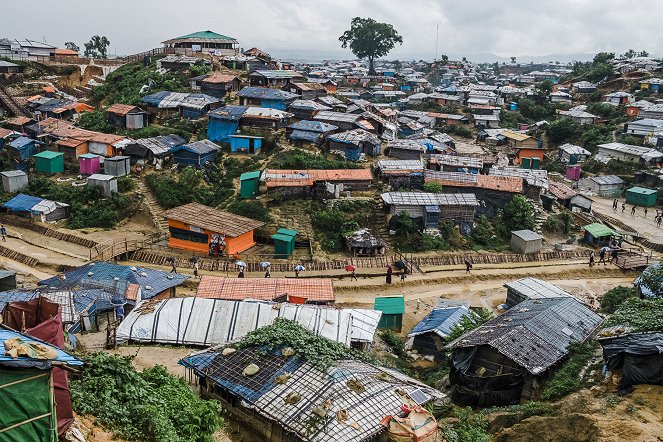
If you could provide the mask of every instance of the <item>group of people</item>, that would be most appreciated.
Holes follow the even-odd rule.
[[[607,257],[610,256],[610,260],[609,263],[613,263],[617,261],[619,254],[619,252],[621,249],[617,243],[613,241],[610,246],[606,246],[602,247],[599,251],[599,260],[597,264],[603,263],[605,267],[608,263]],[[595,252],[591,251],[589,257],[589,266],[592,267],[595,265]]]
[[[654,220],[658,228],[660,228],[663,221],[663,210],[658,210],[657,208]],[[619,207],[618,199],[614,199],[612,206],[615,213]],[[635,216],[637,211],[638,206],[633,205],[630,212],[631,216]],[[624,201],[621,205],[621,213],[623,214],[626,209],[626,202]],[[648,214],[648,208],[644,206],[643,211],[643,217],[646,218]]]

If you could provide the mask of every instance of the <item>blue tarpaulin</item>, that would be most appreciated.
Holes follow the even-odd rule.
[[[33,207],[44,200],[41,198],[24,194],[19,194],[10,200],[4,203],[2,207],[3,207],[11,211],[24,212],[31,212]]]

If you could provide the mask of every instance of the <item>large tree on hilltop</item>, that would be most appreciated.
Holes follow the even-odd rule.
[[[339,39],[343,48],[349,47],[355,56],[361,59],[368,59],[369,63],[369,75],[375,75],[374,62],[375,59],[386,55],[395,47],[396,43],[403,44],[403,39],[391,24],[383,23],[378,22],[370,18],[366,18],[354,17],[351,23],[351,28],[345,32]]]

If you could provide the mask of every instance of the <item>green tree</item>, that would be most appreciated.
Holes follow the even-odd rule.
[[[611,52],[598,52],[600,53],[596,54],[593,60],[592,64],[595,65],[606,63],[610,62],[610,60],[614,59],[615,54]]]
[[[549,123],[546,133],[550,142],[557,144],[561,144],[574,141],[581,133],[581,129],[579,125],[573,122],[573,120],[569,118],[563,118]]]
[[[608,291],[601,297],[600,302],[601,310],[605,313],[611,314],[615,312],[623,302],[629,298],[637,296],[635,289],[632,287],[625,287],[619,286]]]
[[[503,224],[506,229],[506,234],[510,234],[510,232],[515,230],[532,229],[534,228],[534,209],[531,203],[522,195],[516,195],[505,205],[502,216]]]
[[[107,58],[107,50],[110,45],[110,41],[104,36],[94,35],[87,44],[85,42],[85,47],[84,56],[87,57],[100,58],[104,59]]]
[[[352,20],[350,29],[346,31],[339,39],[343,48],[349,47],[355,56],[361,59],[368,59],[369,63],[369,75],[375,75],[374,62],[375,59],[386,55],[393,49],[396,43],[402,44],[403,40],[391,24],[383,23],[378,22],[370,18],[355,17]]]
[[[107,133],[114,133],[115,127],[108,123],[106,113],[102,111],[95,111],[93,112],[88,112],[81,114],[78,125],[82,128],[93,131]]]
[[[447,342],[451,342],[459,337],[472,330],[487,322],[493,318],[493,314],[486,308],[482,308],[478,310],[471,310],[469,316],[465,316],[456,324],[452,328],[447,338]]]
[[[74,42],[69,41],[65,43],[65,47],[66,49],[74,51],[79,52],[80,50],[79,46],[74,43]]]
[[[426,192],[435,193],[442,193],[443,191],[443,185],[437,182],[428,182],[424,184],[423,188]]]

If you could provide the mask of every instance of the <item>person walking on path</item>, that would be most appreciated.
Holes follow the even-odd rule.
[[[465,262],[466,268],[466,273],[470,273],[473,267],[473,265],[471,259],[467,258],[466,258],[464,262]]]
[[[589,267],[593,267],[595,263],[595,255],[594,251],[591,251],[589,257]]]
[[[663,214],[662,214],[658,216],[656,223],[657,223],[657,227],[660,228],[661,226],[661,225],[663,218]]]
[[[199,265],[198,260],[195,260],[193,265],[193,269],[194,277],[197,278],[199,277]]]
[[[271,271],[269,265],[266,269],[264,278],[271,278]]]
[[[604,266],[607,265],[606,259],[607,247],[603,247],[602,249],[601,247],[599,254],[599,258],[600,258],[598,263],[599,265],[602,261],[604,264]]]
[[[406,269],[404,268],[401,273],[400,278],[401,282],[404,282],[406,278]]]
[[[625,202],[621,204],[623,205],[621,206],[622,210],[621,211],[623,215],[624,212],[626,207],[626,203]]]
[[[618,259],[619,249],[617,248],[613,248],[611,252],[611,263],[616,263]]]
[[[632,216],[635,215],[636,211],[636,206],[634,205],[631,210],[631,214]]]
[[[613,204],[613,211],[617,211],[618,204],[618,200],[616,199],[614,199]]]
[[[171,272],[169,273],[173,273],[177,274],[176,261],[173,259],[172,258],[171,265]]]
[[[0,224],[0,234],[2,237],[2,241],[5,242],[6,242],[7,231],[4,225],[2,224]]]
[[[644,216],[646,219],[648,211],[648,210],[646,206],[644,209]]]
[[[242,278],[246,277],[244,275],[244,267],[240,267],[239,274],[238,273],[238,278]]]
[[[388,266],[387,268],[386,277],[386,282],[387,284],[391,284],[392,282],[392,275],[393,271],[392,266]]]
[[[352,272],[351,273],[351,281],[353,280],[358,281],[356,270],[356,269],[353,268]]]

